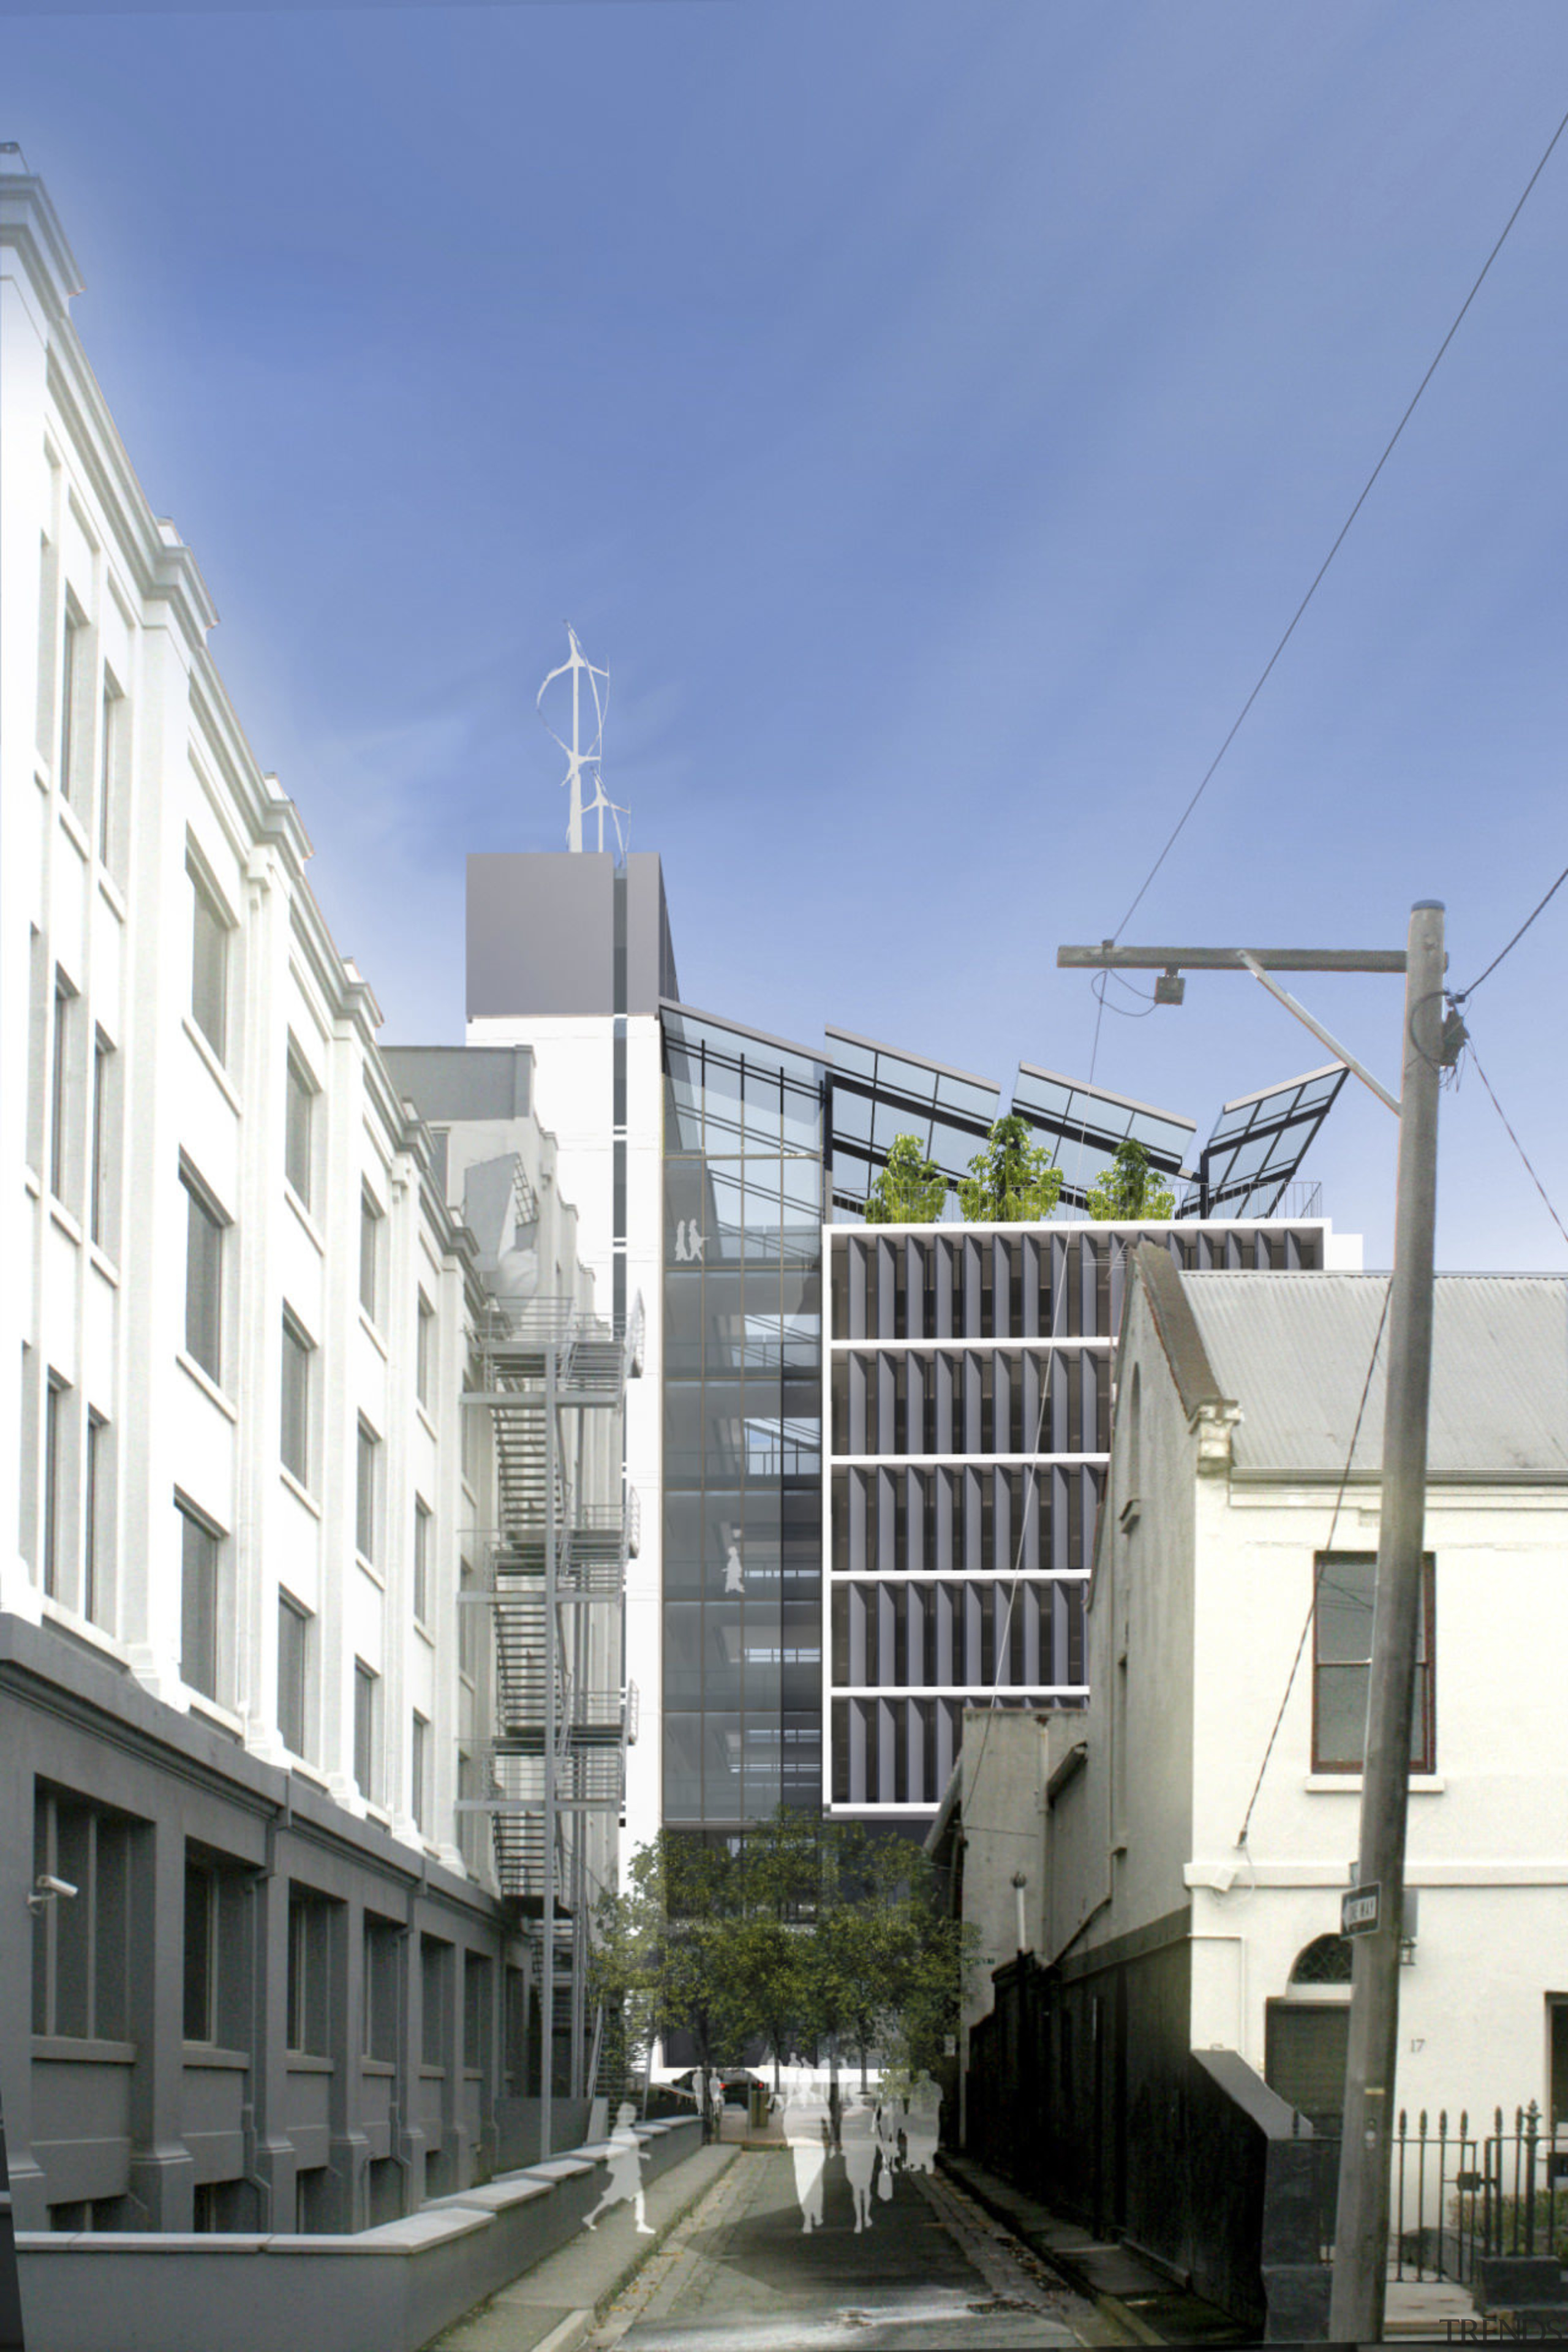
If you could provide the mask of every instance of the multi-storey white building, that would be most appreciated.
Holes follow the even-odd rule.
[[[149,509],[68,317],[77,272],[48,198],[13,149],[0,155],[0,1177],[6,1232],[0,1447],[0,1835],[13,1887],[35,1886],[32,1936],[0,1938],[0,2067],[18,2227],[355,2229],[462,2185],[509,2145],[505,2096],[538,2087],[527,1939],[498,1893],[487,1815],[500,1748],[490,1666],[496,1532],[506,1519],[497,1412],[482,1400],[489,1364],[525,1299],[559,1332],[580,1332],[595,1295],[521,1055],[476,1055],[459,1139],[431,1135],[378,1049],[372,989],[333,947],[305,877],[310,845],[294,805],[256,763],[206,647],[215,613],[189,550]],[[618,1517],[622,1443],[608,1368],[574,1457],[574,1502]],[[615,1804],[579,1844],[578,1889],[613,1871]]]

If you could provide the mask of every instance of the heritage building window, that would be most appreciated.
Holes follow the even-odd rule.
[[[1375,1554],[1333,1552],[1316,1556],[1312,1769],[1323,1772],[1360,1772],[1363,1766],[1372,1642]],[[1436,1732],[1433,1672],[1435,1640],[1435,1562],[1430,1553],[1423,1559],[1409,1769],[1419,1773],[1436,1770]]]

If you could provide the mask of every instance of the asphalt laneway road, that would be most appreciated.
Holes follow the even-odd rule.
[[[780,2150],[745,2151],[626,2290],[591,2340],[599,2352],[829,2352],[841,2345],[863,2352],[986,2352],[1115,2341],[1114,2332],[941,2175],[894,2174],[891,2200],[873,2196],[870,2229],[855,2232],[853,2198],[841,2157],[827,2164],[822,2225],[804,2233],[791,2155]]]

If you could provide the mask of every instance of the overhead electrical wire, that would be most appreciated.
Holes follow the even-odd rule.
[[[1421,381],[1323,561],[1215,754],[1112,935],[1119,938],[1157,875],[1194,813],[1296,630],[1462,323],[1568,124],[1564,113]]]
[[[1473,1040],[1467,1036],[1466,1049],[1495,1109],[1561,1235],[1568,1244],[1568,1229],[1559,1214],[1506,1115],[1475,1052]]]
[[[1448,1002],[1457,1007],[1462,1007],[1469,997],[1491,974],[1519,942],[1568,877],[1568,867],[1565,867],[1507,944],[1492,960],[1478,978],[1463,991],[1448,992]]]

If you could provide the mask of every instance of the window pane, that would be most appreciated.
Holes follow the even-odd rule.
[[[308,1615],[286,1596],[280,1594],[279,1615],[279,1729],[286,1746],[293,1754],[303,1757],[306,1751],[305,1715]]]
[[[200,1521],[182,1508],[182,1629],[181,1674],[188,1685],[210,1697],[217,1696],[217,1538]]]
[[[198,875],[192,868],[193,907],[193,950],[192,1013],[194,1020],[221,1061],[226,1045],[227,929],[214,898]]]
[[[301,1204],[310,1207],[311,1195],[311,1129],[314,1092],[301,1066],[291,1052],[288,1063],[285,1150],[287,1180]]]
[[[280,1450],[283,1465],[302,1486],[310,1486],[310,1370],[311,1350],[308,1339],[286,1310],[282,1336],[282,1383]]]
[[[375,1717],[376,1675],[360,1661],[355,1661],[354,1724],[354,1776],[362,1795],[373,1801],[375,1796]]]
[[[416,1391],[418,1401],[426,1406],[430,1403],[435,1316],[435,1310],[421,1293],[418,1302],[416,1345]]]
[[[413,1600],[414,1616],[422,1623],[428,1622],[428,1580],[430,1511],[423,1500],[416,1497],[415,1508]]]
[[[188,1201],[185,1350],[215,1381],[221,1381],[221,1318],[222,1223],[189,1181],[185,1179]]]
[[[374,1564],[376,1549],[376,1486],[378,1440],[364,1423],[360,1423],[358,1435],[356,1500],[356,1547],[361,1557],[369,1563]]]
[[[63,798],[71,798],[74,750],[73,735],[74,708],[79,689],[80,625],[68,609],[64,625],[62,648],[60,737],[58,788]]]
[[[360,1297],[362,1306],[374,1321],[376,1318],[378,1309],[378,1231],[381,1221],[380,1212],[372,1195],[365,1191],[362,1195],[360,1267]]]
[[[94,1036],[89,1213],[90,1240],[100,1247],[108,1247],[110,1228],[110,1140],[108,1128],[110,1063],[113,1048],[100,1030]]]
[[[1317,1719],[1314,1763],[1322,1769],[1360,1768],[1363,1756],[1369,1672],[1365,1665],[1320,1666],[1317,1678]]]
[[[1335,1556],[1320,1561],[1317,1598],[1317,1659],[1325,1663],[1366,1663],[1371,1658],[1374,1560]]]
[[[57,1199],[65,1200],[68,1168],[68,1082],[74,992],[63,974],[57,971],[54,995],[54,1029],[51,1081],[50,1190]]]
[[[416,1826],[423,1834],[426,1830],[427,1724],[416,1711],[412,1719],[411,1769],[413,1816]]]

